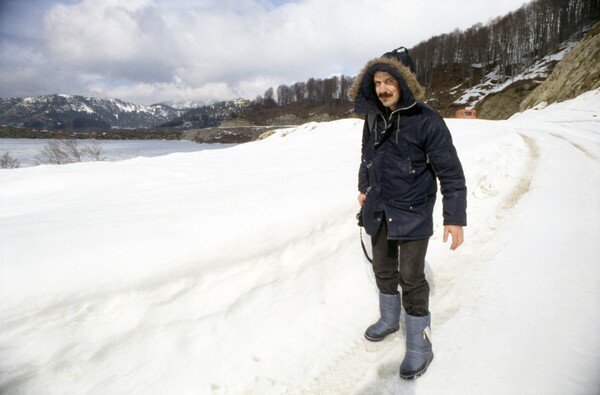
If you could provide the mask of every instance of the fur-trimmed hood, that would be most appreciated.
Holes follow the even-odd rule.
[[[385,71],[389,73],[398,80],[401,92],[401,96],[399,106],[400,109],[413,106],[416,102],[424,100],[425,96],[425,89],[417,80],[415,75],[401,61],[387,57],[381,57],[369,61],[358,75],[349,92],[348,97],[354,102],[355,112],[360,114],[377,113],[383,113],[383,108],[376,94],[373,79],[375,72],[380,71]]]

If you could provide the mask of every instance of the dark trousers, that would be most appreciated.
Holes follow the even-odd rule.
[[[378,232],[372,239],[373,267],[377,285],[381,293],[388,294],[397,294],[399,284],[402,290],[402,303],[407,314],[414,316],[426,316],[429,312],[429,296],[430,288],[424,273],[425,260],[429,239],[411,241],[387,240],[387,227],[384,220]]]

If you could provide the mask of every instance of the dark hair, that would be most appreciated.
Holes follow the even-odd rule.
[[[410,56],[407,48],[403,47],[399,47],[395,49],[382,55],[383,57],[387,57],[393,59],[399,60],[401,62],[407,67],[408,67],[413,74],[415,73],[415,66]]]

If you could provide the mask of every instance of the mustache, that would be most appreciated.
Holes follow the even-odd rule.
[[[382,98],[388,98],[393,96],[393,94],[389,92],[383,92],[377,95],[379,96],[377,97]]]

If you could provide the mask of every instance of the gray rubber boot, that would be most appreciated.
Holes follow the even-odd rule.
[[[386,336],[399,330],[400,310],[400,294],[390,295],[379,292],[379,303],[380,317],[378,321],[367,329],[364,335],[367,340],[374,341],[382,341]]]
[[[406,327],[406,355],[400,366],[400,377],[404,379],[413,379],[424,374],[434,357],[432,349],[430,330],[431,315],[420,317],[411,316],[407,314],[405,319]]]

